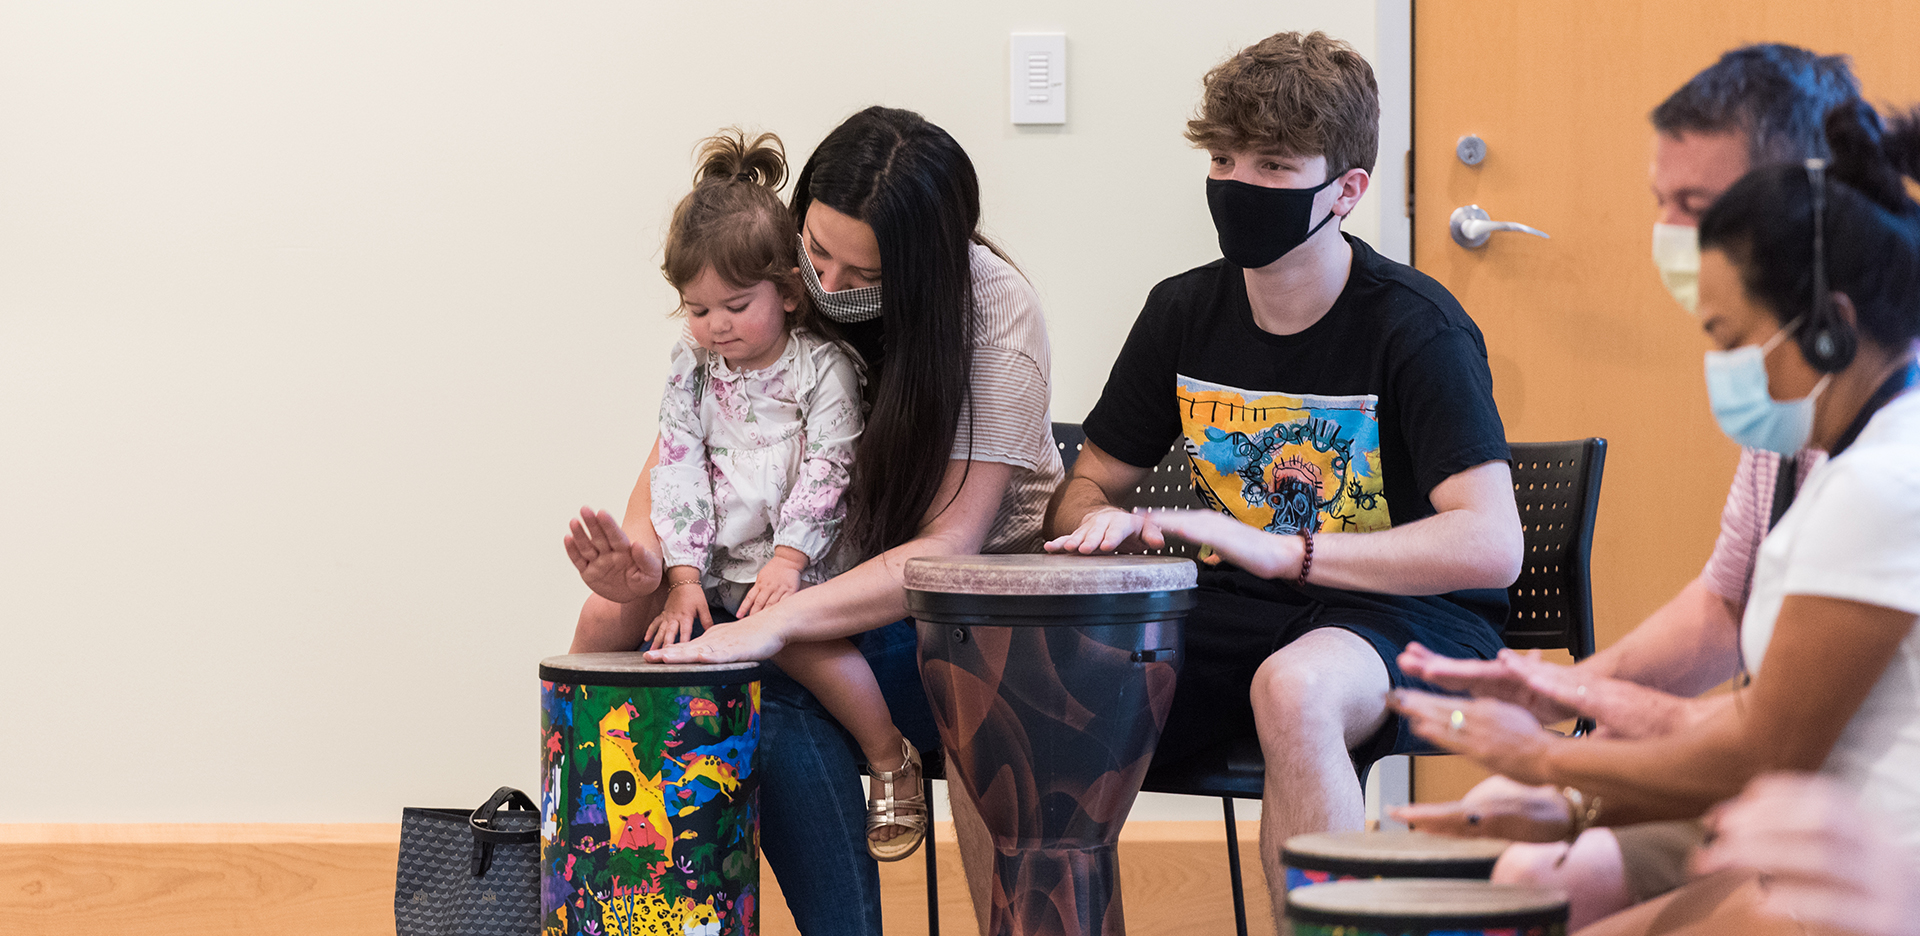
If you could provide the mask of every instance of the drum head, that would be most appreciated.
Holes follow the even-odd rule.
[[[542,661],[539,668],[540,680],[587,685],[657,687],[735,685],[763,679],[764,664],[759,662],[672,664],[646,662],[642,651],[625,652],[573,654],[550,657]]]
[[[905,567],[905,583],[908,590],[935,593],[975,595],[1087,595],[1165,592],[1192,589],[1197,585],[1197,568],[1190,559],[1161,556],[1087,556],[1068,554],[1014,554],[909,558]]]
[[[1387,932],[1423,932],[1433,930],[1470,930],[1550,925],[1567,920],[1567,898],[1558,891],[1524,885],[1462,880],[1404,878],[1334,882],[1295,889],[1287,894],[1287,917],[1300,922],[1350,926]]]
[[[1290,867],[1361,877],[1486,877],[1509,842],[1500,839],[1454,837],[1413,831],[1405,832],[1350,832],[1301,834],[1288,839],[1282,848],[1282,863]]]

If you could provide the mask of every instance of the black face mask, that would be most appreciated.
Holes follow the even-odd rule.
[[[1267,266],[1304,242],[1336,216],[1331,211],[1320,223],[1309,228],[1314,197],[1321,190],[1339,180],[1336,176],[1317,186],[1303,189],[1271,188],[1233,180],[1207,179],[1206,188],[1209,207],[1218,234],[1221,251],[1228,261],[1243,268],[1253,269]]]

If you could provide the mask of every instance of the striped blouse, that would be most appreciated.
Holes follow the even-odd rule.
[[[981,244],[973,244],[970,256],[976,319],[969,405],[963,406],[951,458],[1008,464],[1015,469],[982,550],[988,553],[1038,552],[1044,539],[1044,512],[1049,499],[1063,477],[1062,463],[1051,434],[1050,393],[1050,343],[1037,294],[1019,271]]]
[[[1781,456],[1772,452],[1742,447],[1740,460],[1721,517],[1721,530],[1713,551],[1701,573],[1702,580],[1710,591],[1743,609],[1750,594],[1759,546],[1768,533]],[[1804,448],[1797,456],[1797,486],[1804,485],[1810,473],[1826,461],[1826,452]]]

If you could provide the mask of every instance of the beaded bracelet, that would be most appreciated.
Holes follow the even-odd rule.
[[[1300,532],[1304,542],[1304,549],[1302,563],[1297,579],[1298,584],[1305,586],[1313,559],[1314,544],[1313,529],[1309,526],[1301,528]]]

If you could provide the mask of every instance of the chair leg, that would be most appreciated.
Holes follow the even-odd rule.
[[[928,936],[939,936],[939,907],[936,852],[934,833],[934,825],[931,819],[931,805],[935,799],[931,779],[923,778],[924,802],[928,804],[928,820],[925,837],[922,848],[925,852],[928,913]]]
[[[1237,936],[1247,936],[1248,932],[1240,858],[1238,850],[1237,827],[1232,797],[1222,797],[1231,885]]]

